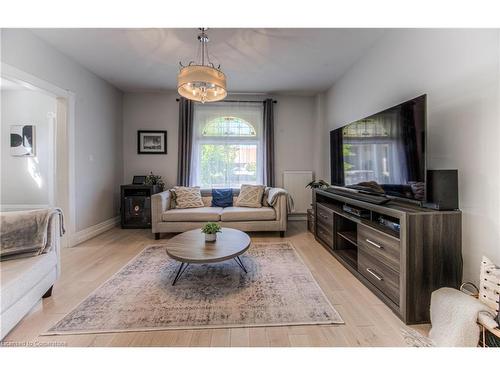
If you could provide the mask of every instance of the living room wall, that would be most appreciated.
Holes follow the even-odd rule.
[[[122,92],[86,69],[42,40],[26,29],[1,29],[2,62],[61,88],[69,90],[75,94],[75,141],[76,201],[76,230],[80,231],[119,215],[119,187],[122,181]]]
[[[462,237],[464,265],[464,281],[478,281],[481,256],[486,255],[500,265],[500,167],[499,141],[500,137],[500,30],[390,30],[326,93],[326,123],[323,141],[323,157],[329,159],[328,131],[334,129],[424,93],[428,94],[428,133],[427,137],[428,149],[427,161],[429,169],[459,169],[459,185],[460,207],[463,212]],[[324,165],[323,174],[329,176],[329,165]]]
[[[164,93],[125,93],[123,111],[124,126],[123,143],[124,169],[124,181],[130,184],[134,175],[143,175],[152,171],[163,176],[167,186],[173,186],[176,182],[177,170],[178,114],[178,104],[175,99],[179,96],[175,91]],[[275,130],[276,182],[277,186],[282,186],[282,173],[286,170],[311,170],[318,172],[314,168],[314,146],[317,123],[315,119],[316,111],[316,105],[314,96],[272,95],[278,102],[275,106]],[[166,130],[168,135],[167,144],[168,155],[137,155],[137,133],[139,129],[146,130]],[[251,100],[260,100],[265,97],[251,97]],[[249,99],[248,95],[241,99]]]
[[[162,176],[165,183],[169,186],[175,184],[177,174],[178,110],[177,96],[175,92],[167,92],[165,93],[125,93],[123,104],[123,177],[124,183],[132,183],[133,175],[144,175],[153,172]],[[167,155],[146,155],[137,153],[137,130],[167,130]]]

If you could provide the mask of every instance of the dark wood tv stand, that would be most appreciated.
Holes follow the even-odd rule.
[[[459,288],[462,280],[461,227],[461,211],[436,211],[409,204],[392,202],[382,205],[371,204],[316,188],[313,203],[316,217],[315,238],[343,265],[397,314],[399,318],[407,324],[425,323],[429,321],[430,296],[433,291],[441,287]],[[392,230],[378,223],[381,217],[400,224],[400,231]],[[362,218],[342,210],[344,205],[365,210],[366,217]]]

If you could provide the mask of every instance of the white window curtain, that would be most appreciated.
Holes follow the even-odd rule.
[[[257,102],[219,102],[217,103],[196,103],[194,107],[193,126],[193,143],[191,176],[190,180],[191,186],[199,186],[203,188],[238,188],[243,184],[263,184],[263,103]]]

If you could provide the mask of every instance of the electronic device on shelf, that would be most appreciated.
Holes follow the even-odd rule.
[[[385,217],[380,216],[378,219],[378,223],[383,226],[391,230],[399,233],[400,231],[400,223],[393,221]]]
[[[427,170],[427,202],[422,204],[423,207],[438,210],[455,210],[459,209],[458,184],[458,170]]]
[[[360,208],[351,206],[346,204],[344,204],[342,208],[343,210],[344,211],[348,213],[358,217],[363,218],[369,219],[370,217],[370,211],[365,209]]]
[[[376,204],[380,204],[378,205],[384,204],[390,201],[390,199],[384,196],[368,194],[363,193],[354,191],[349,189],[337,187],[331,187],[326,189],[328,192],[339,195],[369,203]]]
[[[144,185],[146,180],[146,176],[133,176],[133,180],[132,184],[135,185]]]

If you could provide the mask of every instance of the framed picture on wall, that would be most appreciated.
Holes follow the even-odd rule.
[[[167,131],[140,130],[138,132],[138,154],[167,154]]]
[[[35,126],[31,125],[12,125],[10,128],[10,152],[12,156],[35,156]]]

